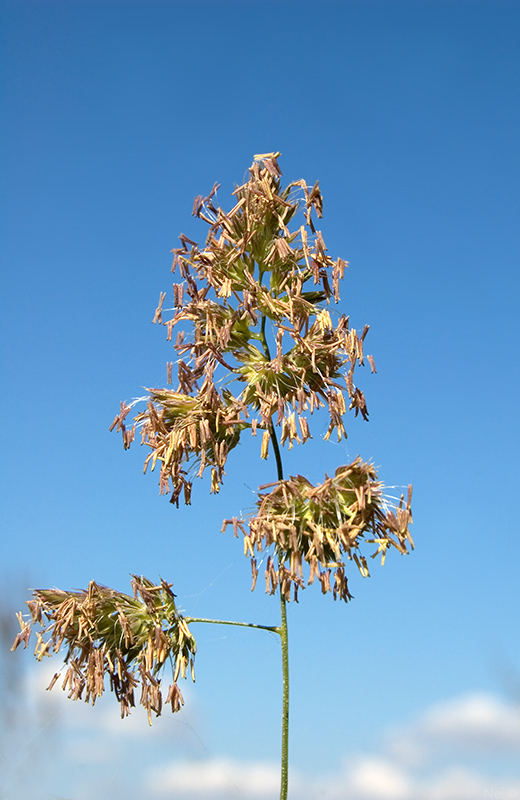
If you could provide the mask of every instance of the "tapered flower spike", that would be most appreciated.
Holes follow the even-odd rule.
[[[84,591],[34,590],[32,601],[27,601],[33,624],[39,624],[35,654],[38,660],[58,652],[65,643],[68,649],[65,658],[66,669],[62,687],[71,699],[82,699],[93,704],[105,692],[104,677],[108,677],[111,690],[120,704],[122,717],[126,717],[135,704],[134,689],[141,685],[140,703],[146,710],[150,725],[152,712],[159,717],[163,706],[160,674],[168,660],[172,667],[172,679],[166,701],[174,712],[179,710],[184,702],[177,682],[179,675],[184,678],[189,667],[192,677],[196,647],[195,640],[182,616],[177,611],[171,585],[162,580],[157,586],[147,578],[132,576],[133,597],[92,582]],[[21,629],[11,649],[15,649],[23,642],[27,648],[32,626],[18,615]],[[48,689],[52,688],[61,677],[56,672]]]

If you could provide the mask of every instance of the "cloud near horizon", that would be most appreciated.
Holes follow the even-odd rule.
[[[427,709],[406,727],[389,730],[385,738],[386,743],[379,752],[347,754],[344,763],[335,774],[330,771],[322,776],[291,770],[291,788],[301,800],[324,798],[328,800],[343,800],[347,797],[357,800],[477,800],[491,798],[503,800],[520,800],[520,709],[491,694],[480,693],[459,697]],[[262,800],[273,797],[279,782],[279,765],[224,759],[211,759],[169,764],[151,771],[148,784],[155,798],[202,798],[214,800],[233,796]],[[508,762],[504,768],[504,756]]]
[[[473,693],[428,707],[405,725],[390,728],[379,737],[381,744],[370,752],[345,752],[344,761],[323,771],[290,768],[291,794],[302,800],[416,800],[520,800],[520,709],[489,693]],[[105,791],[109,781],[124,773],[129,785],[120,786],[128,800],[145,796],[150,800],[222,800],[236,797],[245,800],[271,800],[279,792],[279,764],[249,758],[235,759],[208,752],[200,741],[193,747],[202,726],[183,713],[149,728],[139,708],[128,720],[121,722],[113,702],[102,703],[94,709],[83,704],[69,702],[57,686],[50,694],[42,691],[50,680],[52,669],[39,669],[28,672],[25,697],[28,708],[44,707],[45,713],[39,719],[58,720],[68,796],[78,800],[90,800],[95,790]],[[94,782],[85,784],[85,768]],[[135,758],[140,762],[139,774],[135,775]],[[18,800],[33,800],[22,792]],[[172,746],[178,757],[171,759]]]

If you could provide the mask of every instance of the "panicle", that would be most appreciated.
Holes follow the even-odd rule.
[[[72,700],[82,699],[93,705],[105,690],[104,678],[108,677],[110,689],[120,704],[122,718],[126,717],[135,705],[134,690],[141,684],[140,704],[145,707],[150,725],[152,712],[159,716],[163,707],[160,673],[168,660],[172,666],[172,682],[169,687],[167,700],[173,711],[178,711],[184,703],[177,681],[178,676],[185,677],[187,665],[193,671],[196,643],[183,618],[177,611],[171,585],[162,580],[156,585],[147,578],[133,575],[133,597],[91,581],[87,590],[69,591],[54,589],[33,591],[33,600],[27,602],[33,624],[39,625],[35,653],[38,660],[60,651],[63,644],[67,647],[62,686]],[[20,630],[11,649],[15,649],[23,642],[27,648],[31,631],[31,622],[26,622],[19,613]],[[48,689],[52,688],[62,675],[56,672]]]
[[[345,559],[354,561],[362,576],[369,577],[369,571],[366,557],[362,551],[363,544],[377,545],[371,559],[380,554],[384,563],[387,551],[393,548],[402,555],[414,546],[409,529],[411,522],[411,486],[406,503],[402,497],[397,505],[391,505],[372,465],[364,462],[358,456],[352,463],[338,468],[332,478],[326,476],[324,482],[315,486],[304,477],[300,475],[273,484],[270,492],[259,495],[256,515],[240,520],[225,520],[224,527],[232,523],[235,531],[241,530],[247,544],[244,552],[252,559],[253,589],[256,582],[256,555],[270,548],[276,556],[277,568],[273,556],[268,556],[266,570],[266,591],[272,595],[279,585],[287,600],[291,600],[291,585],[296,600],[299,589],[314,583],[318,579],[323,593],[333,592],[333,597],[346,601],[351,598],[345,573]]]
[[[261,458],[267,458],[274,426],[280,429],[281,442],[291,447],[312,438],[307,415],[326,407],[330,418],[326,439],[335,432],[339,440],[347,435],[343,418],[349,409],[369,419],[364,395],[354,382],[355,366],[364,364],[363,343],[369,326],[360,335],[349,326],[349,318],[341,315],[333,322],[327,304],[340,301],[339,284],[348,262],[330,257],[322,234],[314,225],[313,216],[322,217],[323,204],[318,182],[311,187],[302,180],[283,186],[278,153],[256,155],[246,181],[234,190],[234,205],[228,212],[216,204],[217,183],[207,197],[196,197],[192,213],[209,226],[203,246],[181,233],[179,247],[173,249],[173,271],[181,278],[173,286],[173,301],[169,319],[164,308],[166,293],[161,292],[153,321],[164,326],[178,358],[166,364],[169,385],[177,378],[176,389],[150,389],[145,409],[135,416],[131,429],[124,423],[131,407],[124,403],[111,426],[122,433],[125,448],[129,448],[139,428],[142,442],[149,450],[144,467],[160,465],[159,487],[177,506],[181,495],[190,502],[193,475],[202,477],[207,468],[211,474],[210,491],[217,492],[224,479],[226,459],[244,431],[262,429]]]

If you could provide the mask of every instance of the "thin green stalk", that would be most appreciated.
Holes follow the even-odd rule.
[[[289,669],[288,646],[288,633],[286,601],[280,587],[281,624],[278,630],[281,640],[283,683],[282,719],[281,773],[281,781],[280,800],[287,800],[288,792],[288,761],[289,739]],[[283,467],[279,445],[274,425],[271,418],[269,425],[269,430],[277,467],[277,474],[279,482],[283,480]],[[272,360],[265,332],[266,316],[262,316],[259,338],[262,344],[267,359]]]
[[[281,635],[281,628],[277,626],[267,626],[259,624],[233,621],[219,620],[206,618],[184,617],[185,624],[199,623],[222,624],[227,625],[248,627],[270,631]]]
[[[287,800],[288,790],[288,761],[289,739],[289,669],[288,646],[288,634],[286,604],[285,598],[280,590],[281,616],[280,635],[281,639],[283,684],[282,729],[281,766],[281,781],[280,800]]]
[[[274,426],[271,418],[269,425],[269,431],[273,447],[277,468],[278,480],[283,480],[283,468],[280,450]],[[265,332],[266,316],[262,316],[260,333],[259,334],[259,338],[262,344],[265,356],[269,360],[271,360],[271,355]]]
[[[283,469],[280,450],[274,426],[272,420],[271,420],[269,424],[269,430],[276,462],[277,466],[278,480],[283,480]]]
[[[288,633],[286,601],[280,587],[281,624],[279,629],[281,640],[283,683],[282,719],[281,764],[281,781],[280,800],[287,800],[288,792],[288,761],[289,739],[289,669],[288,646]],[[269,430],[277,467],[278,480],[283,480],[283,467],[279,445],[274,425],[271,418],[269,425]],[[266,357],[271,360],[269,348],[265,333],[266,316],[263,316],[261,326],[261,339]]]

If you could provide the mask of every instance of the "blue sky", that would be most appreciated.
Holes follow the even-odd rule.
[[[287,474],[303,473],[314,481],[359,454],[374,461],[388,486],[414,485],[414,554],[374,567],[369,581],[352,574],[353,603],[341,606],[310,587],[290,611],[293,797],[476,800],[492,790],[520,798],[518,588],[516,493],[518,478],[519,59],[520,9],[515,2],[245,2],[23,1],[1,3],[2,97],[2,377],[3,381],[2,560],[4,609],[21,607],[29,587],[85,587],[91,579],[126,591],[129,572],[168,578],[187,614],[278,624],[278,604],[259,590],[251,595],[249,567],[239,541],[220,533],[221,520],[253,505],[256,486],[276,478],[273,462],[260,463],[255,446],[234,451],[220,496],[209,496],[207,484],[194,485],[193,506],[176,510],[158,495],[156,476],[142,476],[142,450],[123,452],[119,438],[107,431],[121,400],[143,395],[142,387],[163,385],[172,353],[161,328],[150,324],[161,290],[171,293],[170,252],[181,232],[200,241],[206,226],[190,217],[193,198],[221,182],[218,199],[224,208],[257,152],[280,151],[285,180],[319,181],[324,198],[323,234],[331,255],[349,260],[340,308],[358,328],[371,324],[365,349],[374,355],[378,374],[358,373],[370,409],[370,423],[349,418],[347,443],[322,442],[326,421],[314,420],[312,442],[284,456]],[[151,732],[140,709],[124,724],[111,697],[94,711],[39,691],[53,665],[33,666],[28,652],[1,658],[7,675],[17,666],[22,699],[1,744],[5,773],[2,800],[79,800],[112,796],[166,798],[274,797],[279,745],[280,670],[277,638],[271,634],[198,626],[197,685],[186,688],[186,709],[174,719],[162,717]],[[37,752],[41,760],[37,791],[26,774]],[[53,770],[44,767],[52,749]]]

